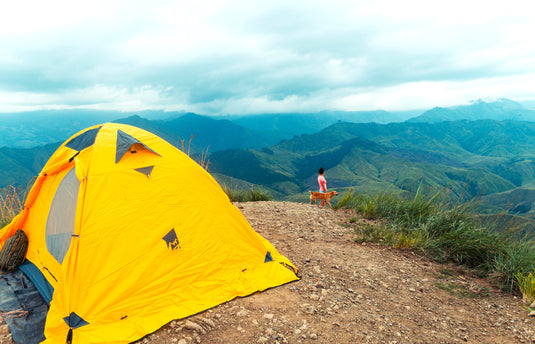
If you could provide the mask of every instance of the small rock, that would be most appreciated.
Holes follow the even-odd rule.
[[[315,333],[311,333],[309,337],[311,338],[309,339],[316,340],[317,338],[317,334]]]
[[[271,314],[267,313],[269,314],[264,314],[264,316],[262,316],[266,319],[271,320],[274,318],[274,314]]]
[[[530,308],[535,308],[535,301],[533,301],[530,306]]]
[[[308,306],[306,309],[306,312],[309,314],[314,314],[316,313],[316,309],[315,307],[311,305],[312,306]]]
[[[200,318],[201,321],[210,328],[214,328],[215,327],[215,323],[210,319],[206,318]]]
[[[535,309],[533,312],[532,310],[529,314],[529,316],[535,316]]]
[[[260,343],[266,343],[268,342],[268,338],[262,336],[261,338],[260,336],[257,342]]]
[[[191,330],[196,331],[194,332],[206,333],[206,331],[198,324],[188,320],[185,324],[185,328]]]

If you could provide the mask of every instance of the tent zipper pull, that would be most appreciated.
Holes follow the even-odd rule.
[[[66,344],[70,344],[72,343],[72,339],[73,333],[72,328],[70,328],[67,336]]]

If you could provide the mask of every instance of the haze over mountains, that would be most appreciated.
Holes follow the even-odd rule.
[[[395,113],[383,111],[353,112],[323,112],[312,114],[283,114],[217,117],[213,118],[189,113],[144,112],[139,115],[85,110],[45,112],[35,115],[32,121],[16,120],[15,116],[0,115],[0,187],[11,185],[25,186],[32,177],[36,176],[53,151],[69,137],[84,128],[106,121],[113,121],[137,126],[150,131],[179,146],[182,139],[188,146],[191,135],[191,154],[209,152],[209,170],[218,180],[236,185],[259,185],[278,199],[306,201],[307,190],[317,188],[315,178],[319,167],[325,167],[329,187],[343,192],[350,188],[356,192],[389,192],[410,194],[420,187],[437,191],[443,188],[451,199],[469,200],[475,197],[480,198],[479,211],[490,213],[504,211],[529,219],[535,218],[535,111],[511,100],[503,99],[494,102],[476,101],[469,105],[447,108],[435,108],[427,111]]]

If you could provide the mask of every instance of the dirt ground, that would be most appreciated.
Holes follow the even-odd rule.
[[[175,344],[206,343],[238,344],[245,343],[484,343],[535,343],[535,318],[528,315],[521,298],[501,292],[485,281],[455,267],[436,263],[407,250],[400,250],[367,243],[356,243],[350,227],[365,225],[366,221],[347,211],[337,211],[306,204],[286,202],[235,203],[253,227],[298,267],[302,280],[244,298],[234,300],[187,319],[174,321],[155,333],[139,341],[144,344],[153,343]],[[0,343],[12,343],[5,324],[0,319]]]

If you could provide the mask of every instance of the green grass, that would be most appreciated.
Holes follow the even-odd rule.
[[[255,188],[253,185],[249,190],[245,190],[237,187],[233,187],[232,185],[223,184],[222,188],[232,202],[247,202],[264,201],[268,201],[273,198],[267,192],[260,188]]]
[[[518,291],[517,273],[524,274],[535,270],[535,242],[530,238],[517,236],[481,223],[473,211],[474,203],[452,204],[446,203],[440,192],[427,194],[419,187],[413,197],[404,197],[387,193],[369,194],[355,194],[350,191],[341,196],[337,207],[352,209],[368,219],[377,220],[377,224],[364,226],[354,225],[356,242],[371,241],[402,248],[412,248],[431,258],[441,262],[452,262],[458,265],[469,267],[479,274],[488,277],[503,289],[509,291]]]
[[[526,274],[520,273],[516,273],[515,277],[518,284],[524,300],[525,300],[529,303],[535,301],[535,271]]]

